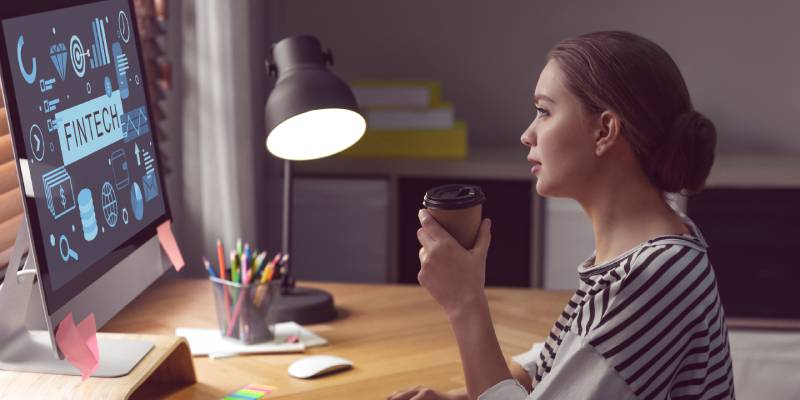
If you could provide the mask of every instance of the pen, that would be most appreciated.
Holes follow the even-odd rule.
[[[234,301],[236,305],[232,315],[228,321],[228,327],[226,335],[230,337],[239,316],[244,298],[246,297],[246,288],[240,286],[238,290],[234,290]],[[240,281],[246,277],[240,272],[240,267],[246,268],[243,263],[247,261],[242,261],[242,254],[238,253],[232,252],[231,256],[233,259],[233,269],[232,274],[236,283],[241,283],[248,284]],[[237,247],[241,249],[241,242],[240,239],[237,243]],[[245,292],[241,292],[244,288]]]
[[[271,278],[272,274],[274,270],[274,266],[271,261],[265,269],[264,272],[261,277],[260,283],[264,283],[268,282]]]
[[[219,261],[220,274],[220,278],[224,281],[226,280],[226,269],[224,257],[224,251],[221,240],[217,239],[217,253]],[[223,283],[223,295],[225,307],[226,319],[230,317],[230,302],[228,289],[227,284]]]
[[[242,267],[241,278],[243,284],[249,284],[248,266],[249,250],[249,245],[245,243],[243,254],[241,258]]]
[[[210,277],[212,277],[217,278],[216,274],[214,271],[213,267],[211,266],[209,261],[204,257],[203,258],[203,262],[209,276]]]
[[[263,271],[259,280],[259,284],[262,285],[270,281],[273,275],[275,263],[280,259],[282,253],[278,253],[266,266]],[[260,306],[263,299],[264,293],[266,289],[262,286],[259,286],[255,297],[253,300],[253,304]],[[266,252],[263,252],[264,258],[266,260]]]
[[[269,266],[270,266],[274,269],[277,264],[282,257],[282,253],[278,252],[275,257],[270,261]]]
[[[287,271],[287,269],[286,265],[289,259],[289,254],[284,254],[279,263],[279,267],[278,271],[281,276],[286,275]]]
[[[262,274],[265,267],[266,267],[267,261],[267,251],[263,251],[257,256],[256,261],[257,268],[254,275],[255,279],[259,279],[257,277],[261,274]]]
[[[224,252],[221,240],[217,240],[217,253],[219,261],[220,272],[220,276],[222,280],[226,280],[226,268],[224,258]]]
[[[220,352],[222,353],[209,353],[208,356],[209,359],[213,360],[232,357],[240,355],[240,353],[232,352],[229,353],[225,352]]]
[[[251,266],[250,264],[250,269],[248,278],[250,282],[259,281],[259,276],[261,269],[261,265],[263,257],[264,252],[258,253],[254,250],[255,258],[254,256]]]
[[[271,264],[266,268],[265,273],[263,278],[265,283],[266,282],[271,281],[272,278],[274,274],[275,268],[273,263],[269,263]]]
[[[260,308],[263,298],[266,289],[263,284],[267,283],[271,278],[273,273],[273,269],[274,265],[271,261],[266,267],[262,274],[256,294],[253,300],[253,304]]]
[[[239,279],[238,268],[238,259],[237,254],[235,251],[231,251],[230,255],[231,261],[231,281],[235,283],[238,283]]]

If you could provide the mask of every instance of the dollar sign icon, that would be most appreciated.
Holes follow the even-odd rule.
[[[65,192],[63,186],[60,186],[60,194],[62,207],[65,207],[67,202],[65,196]]]

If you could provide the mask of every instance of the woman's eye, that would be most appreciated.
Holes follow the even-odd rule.
[[[537,117],[542,116],[549,115],[549,113],[548,111],[544,109],[539,107],[535,107],[535,108],[537,112]]]

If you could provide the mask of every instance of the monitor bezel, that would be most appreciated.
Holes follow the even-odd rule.
[[[35,200],[26,195],[20,164],[20,155],[26,154],[23,129],[20,124],[14,85],[11,75],[11,61],[7,50],[4,30],[1,25],[5,20],[44,12],[115,0],[47,0],[15,3],[2,6],[0,12],[0,76],[18,177],[18,182],[22,194],[25,217],[23,223],[27,223],[32,255],[37,265],[38,279],[44,301],[45,314],[49,317],[105,274],[113,269],[124,259],[157,234],[157,227],[171,218],[171,211],[164,183],[163,171],[157,137],[152,119],[148,120],[155,154],[154,158],[158,168],[158,177],[164,204],[164,213],[149,224],[85,270],[59,288],[54,290],[50,284],[49,268],[46,261],[44,243],[39,239],[42,235]],[[154,116],[147,84],[149,80],[143,61],[142,49],[135,7],[132,0],[126,0],[131,14],[130,20],[132,33],[141,70],[142,87],[145,92],[145,101],[148,114]]]

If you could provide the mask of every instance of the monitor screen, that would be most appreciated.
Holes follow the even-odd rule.
[[[135,19],[127,0],[107,0],[2,19],[4,83],[16,154],[31,177],[24,189],[26,208],[37,263],[48,309],[52,312],[115,265],[155,232],[155,227],[168,213],[145,85]]]

